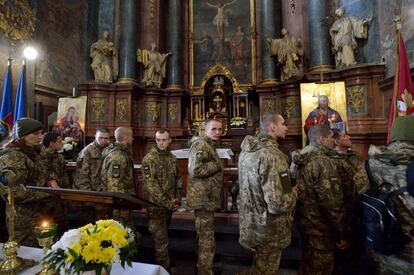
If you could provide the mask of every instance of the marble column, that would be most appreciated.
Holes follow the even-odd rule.
[[[279,20],[281,17],[281,0],[261,0],[260,18],[261,38],[261,61],[262,77],[261,84],[270,84],[277,83],[276,72],[276,66],[274,58],[270,56],[266,39],[269,38],[275,38],[278,32],[280,32],[281,26],[281,20]],[[280,18],[275,18],[278,13]]]
[[[136,65],[137,63],[136,58],[137,42],[136,44],[137,26],[137,0],[121,0],[121,21],[119,57],[119,83],[136,83]]]
[[[308,24],[309,26],[309,63],[310,71],[328,71],[332,69],[330,62],[329,35],[329,27],[326,20],[327,14],[327,7],[326,0],[308,0],[308,14],[309,20]]]
[[[183,10],[184,8],[182,0],[169,0],[169,10],[167,34],[168,36],[168,51],[172,53],[172,54],[167,61],[167,90],[178,91],[184,90],[183,81],[182,61],[183,59],[183,25],[181,19],[183,16]]]

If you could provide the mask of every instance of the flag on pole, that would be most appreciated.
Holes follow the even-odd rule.
[[[14,126],[15,121],[23,117],[26,117],[26,103],[25,82],[25,64],[23,64],[23,65],[17,89],[16,95],[14,113],[13,124]]]
[[[410,72],[408,60],[403,38],[400,31],[397,26],[397,52],[396,67],[394,81],[393,94],[391,104],[389,117],[388,128],[387,143],[391,142],[390,141],[390,130],[396,117],[401,116],[409,115],[414,113],[414,88]]]
[[[12,85],[11,81],[10,62],[9,62],[6,73],[3,86],[3,94],[1,106],[0,111],[0,131],[1,139],[5,138],[11,131],[13,124],[13,120],[12,97]]]

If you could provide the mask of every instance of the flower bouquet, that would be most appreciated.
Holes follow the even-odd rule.
[[[63,269],[67,270],[72,274],[80,274],[85,271],[95,271],[97,275],[101,275],[104,270],[109,275],[113,263],[117,262],[121,262],[121,266],[125,269],[125,262],[132,268],[132,258],[136,251],[136,245],[134,233],[130,228],[126,227],[114,220],[100,220],[93,224],[88,224],[80,228],[70,230],[64,233],[60,240],[53,245],[43,260],[52,266],[54,270],[58,272]]]
[[[63,145],[62,149],[58,152],[62,153],[66,160],[67,159],[71,159],[76,160],[77,158],[77,150],[78,142],[71,137],[64,137],[66,138],[62,141]]]
[[[230,120],[230,124],[231,128],[242,128],[246,127],[247,123],[245,119],[240,117],[235,117]]]

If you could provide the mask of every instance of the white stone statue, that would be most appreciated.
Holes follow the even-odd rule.
[[[283,37],[279,39],[267,39],[269,50],[271,56],[277,56],[277,63],[281,65],[282,69],[281,76],[281,81],[287,80],[296,77],[300,75],[300,72],[297,66],[298,61],[303,54],[303,49],[301,39],[290,36],[288,31],[284,28],[280,31]]]
[[[172,54],[169,52],[164,54],[156,51],[156,44],[152,42],[150,50],[144,49],[137,49],[137,58],[138,62],[142,63],[144,67],[144,73],[142,81],[142,85],[147,87],[150,86],[154,86],[160,88],[162,83],[163,79],[166,75],[166,65],[167,57]]]
[[[109,32],[105,31],[104,30],[102,39],[99,40],[91,45],[90,52],[90,56],[92,59],[91,67],[94,73],[94,78],[95,82],[104,83],[110,83],[114,82],[117,78],[118,74],[118,63],[117,56],[118,58],[117,49],[113,42],[109,42]]]
[[[332,44],[332,50],[335,56],[336,64],[336,68],[342,68],[350,66],[356,64],[354,52],[357,48],[357,43],[355,39],[356,38],[366,39],[368,35],[368,26],[372,20],[372,16],[368,17],[367,19],[361,20],[351,17],[344,16],[344,12],[343,8],[337,8],[336,13],[337,19],[333,24],[330,29],[330,33]]]

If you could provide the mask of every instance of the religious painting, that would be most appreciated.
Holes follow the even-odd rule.
[[[190,0],[190,84],[192,88],[200,87],[204,77],[209,70],[211,68],[218,64],[228,69],[235,78],[241,87],[249,87],[256,82],[255,75],[255,9],[254,0]]]
[[[328,83],[301,83],[300,86],[301,97],[302,129],[303,145],[307,144],[307,134],[311,127],[318,124],[329,126],[331,128],[337,128],[346,131],[347,127],[347,110],[346,101],[345,82],[332,82]]]
[[[56,130],[60,132],[63,137],[70,137],[77,141],[81,143],[83,142],[84,134],[86,108],[87,96],[82,96],[78,97],[59,98],[57,119],[56,124]]]

